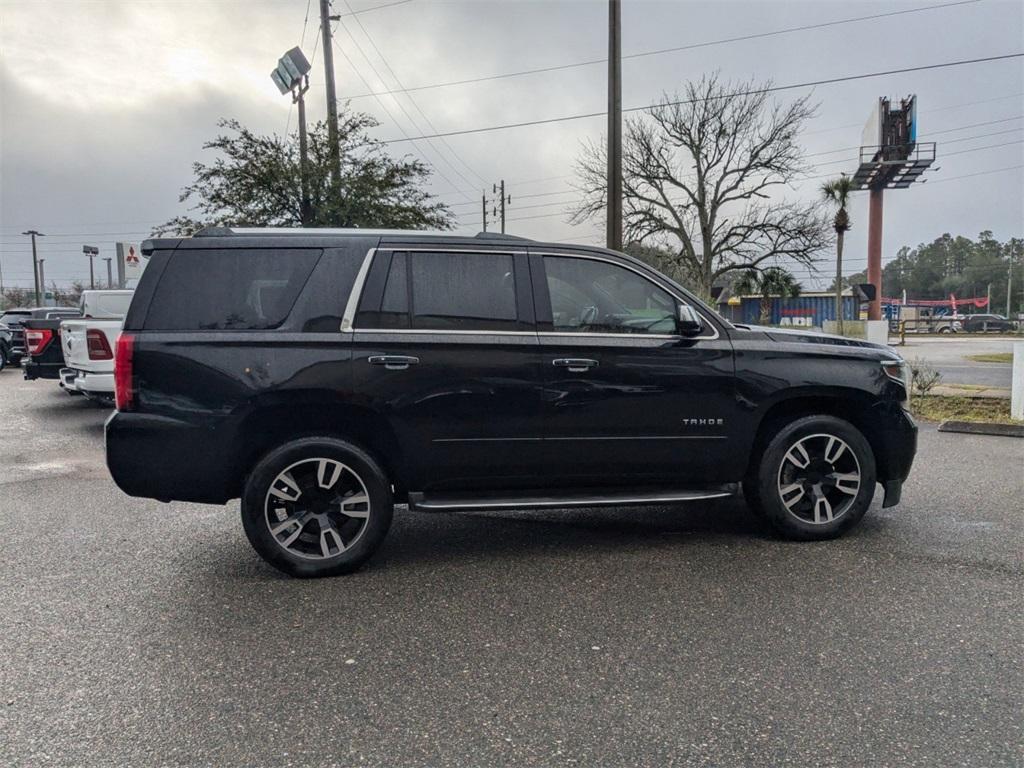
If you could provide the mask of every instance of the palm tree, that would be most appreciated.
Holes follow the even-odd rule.
[[[760,296],[760,321],[762,325],[766,324],[770,321],[771,307],[771,299],[775,296],[784,297],[797,297],[800,293],[800,284],[792,274],[782,267],[770,267],[760,271],[753,268],[746,270],[734,284],[732,290],[736,294],[756,295]]]
[[[821,191],[823,199],[827,202],[835,205],[838,209],[834,218],[833,227],[837,235],[837,255],[836,278],[836,310],[837,330],[839,334],[843,334],[842,299],[842,258],[845,232],[851,228],[851,222],[846,209],[851,193],[855,190],[852,179],[843,173],[839,178],[830,180],[822,184]]]

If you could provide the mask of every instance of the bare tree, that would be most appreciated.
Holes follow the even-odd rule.
[[[788,201],[777,194],[808,170],[796,137],[816,109],[805,96],[786,105],[771,101],[766,90],[771,84],[721,82],[717,73],[686,84],[683,95],[664,95],[659,105],[626,121],[623,154],[624,196],[624,232],[627,239],[670,249],[692,285],[707,297],[717,279],[735,270],[760,270],[786,258],[809,266],[830,238],[828,224],[817,201],[802,203]],[[573,213],[573,223],[604,216],[606,197],[606,154],[603,144],[587,144],[576,164],[584,200]]]

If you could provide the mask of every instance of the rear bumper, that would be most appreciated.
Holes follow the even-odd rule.
[[[122,491],[133,496],[169,501],[173,500],[221,504],[238,495],[238,480],[233,470],[231,446],[234,441],[221,427],[193,424],[168,417],[145,414],[114,412],[105,423],[105,442],[107,466],[115,482]]]
[[[64,368],[60,371],[61,385],[67,389],[89,394],[106,395],[114,395],[114,377],[112,373],[94,373],[73,369]]]
[[[50,379],[55,380],[60,378],[60,372],[64,365],[57,363],[39,363],[29,359],[23,366],[25,380],[46,379]]]

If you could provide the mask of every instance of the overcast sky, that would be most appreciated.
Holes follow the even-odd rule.
[[[22,231],[33,227],[49,235],[39,241],[48,283],[89,278],[82,243],[100,246],[101,256],[112,256],[114,240],[141,240],[157,224],[180,212],[179,190],[191,180],[191,162],[212,157],[200,145],[215,134],[218,117],[233,117],[264,133],[296,129],[289,98],[280,96],[268,74],[284,51],[299,44],[313,61],[309,119],[322,119],[325,112],[316,0],[306,23],[307,0],[82,1],[0,0],[0,256],[4,285],[32,285],[31,252]],[[815,157],[822,173],[852,171],[863,124],[878,96],[919,95],[920,140],[937,140],[939,159],[926,184],[885,194],[884,259],[892,258],[899,247],[929,241],[946,232],[971,236],[990,228],[1000,240],[1024,235],[1024,58],[860,80],[814,88],[820,110],[802,140]],[[412,0],[360,13],[387,0],[333,0],[334,13],[359,12],[340,21],[335,60],[339,97],[432,84],[602,58],[606,52],[607,4],[601,0],[566,2],[452,2]],[[716,69],[728,78],[768,79],[787,84],[1024,51],[1024,4],[1017,0],[984,0],[890,17],[624,60],[623,106],[646,105],[685,81]],[[569,226],[563,211],[572,200],[573,162],[582,141],[601,137],[605,119],[597,118],[390,145],[391,151],[423,158],[436,170],[431,188],[457,212],[465,232],[478,232],[480,187],[503,178],[512,197],[508,231],[530,237],[600,243],[598,226]],[[388,139],[599,111],[606,105],[605,65],[597,65],[352,101],[350,107],[372,113],[381,122],[377,136]],[[949,2],[702,2],[623,0],[624,55]],[[860,193],[851,210],[854,226],[847,245],[848,275],[866,264],[866,198]],[[814,196],[821,181],[807,181],[789,193],[795,198]],[[810,88],[779,93],[781,100],[809,92]],[[822,274],[835,269],[823,253]]]

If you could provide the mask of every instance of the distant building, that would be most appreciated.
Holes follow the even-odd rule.
[[[769,325],[822,328],[823,322],[835,320],[835,294],[831,292],[805,292],[797,297],[770,297],[771,307],[768,319]],[[761,296],[734,296],[724,291],[718,296],[717,309],[721,315],[732,322],[748,324],[761,324]],[[854,320],[860,317],[861,297],[850,288],[843,291],[843,320]]]

